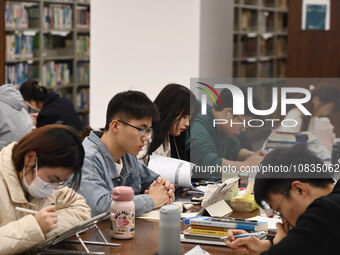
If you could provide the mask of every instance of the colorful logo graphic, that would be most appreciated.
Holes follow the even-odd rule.
[[[201,82],[197,82],[197,83],[207,87],[208,88],[216,95],[221,105],[223,105],[220,97],[216,90],[211,86],[208,84]],[[208,90],[204,88],[198,87],[197,88],[207,93],[212,99],[215,105],[217,104],[215,99],[211,92]]]

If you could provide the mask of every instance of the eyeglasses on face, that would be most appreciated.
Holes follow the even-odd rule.
[[[49,188],[54,187],[54,189],[60,189],[65,187],[70,186],[70,182],[67,180],[57,182],[52,179],[52,178],[44,168],[41,168],[45,173],[48,179],[49,184],[46,185],[45,188]]]
[[[152,132],[152,128],[147,129],[143,129],[130,124],[126,122],[121,120],[117,120],[117,121],[129,126],[134,128],[140,131],[140,136],[146,136],[144,135],[150,136]]]
[[[278,202],[277,202],[275,206],[272,207],[273,214],[277,216],[282,217],[281,213],[279,211],[280,205],[284,198],[287,197],[287,196],[289,192],[290,188],[282,195],[282,196]]]

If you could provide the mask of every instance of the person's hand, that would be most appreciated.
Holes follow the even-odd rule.
[[[168,195],[168,191],[166,187],[161,183],[160,183],[155,180],[150,186],[149,190],[146,190],[145,193],[149,195],[152,198],[154,202],[154,208],[158,208],[166,204],[170,203],[170,196]]]
[[[262,149],[258,151],[255,153],[259,156],[263,156],[263,157],[267,155],[268,153],[268,151]]]
[[[38,113],[32,113],[30,114],[33,124],[34,129],[36,126],[37,121],[37,117]]]
[[[169,198],[170,203],[174,201],[175,200],[175,196],[174,191],[175,193],[175,188],[173,184],[172,184],[167,180],[166,179],[159,176],[150,186],[162,185],[167,190]],[[145,194],[149,194],[149,190],[145,190]]]
[[[261,240],[255,237],[249,236],[250,237],[237,238],[237,239],[233,236],[241,234],[247,234],[247,232],[243,230],[235,229],[231,229],[227,231],[229,239],[225,240],[226,243],[229,248],[233,249],[233,251],[237,254],[257,255],[266,250],[268,250],[271,245],[270,241],[268,240]]]
[[[277,231],[277,235],[276,233],[274,240],[273,238],[273,243],[275,244],[279,243],[282,239],[288,235],[288,231],[290,230],[290,226],[287,220],[283,219],[282,218],[283,223],[276,223]]]
[[[45,235],[52,230],[56,228],[57,228],[58,224],[57,225],[58,221],[56,210],[54,205],[50,205],[50,206],[45,207],[38,211],[39,212],[35,214],[35,217],[41,229],[44,234]]]
[[[259,166],[262,161],[264,157],[259,155],[256,153],[253,154],[253,155],[247,158],[244,162],[246,165],[253,166]]]

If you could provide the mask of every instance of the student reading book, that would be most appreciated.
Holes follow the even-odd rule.
[[[28,80],[20,86],[20,91],[26,103],[33,109],[39,112],[37,116],[36,123],[36,127],[41,127],[45,125],[54,124],[60,124],[69,125],[79,131],[83,131],[83,126],[76,111],[72,102],[66,98],[60,97],[57,93],[53,92],[48,92],[46,86],[41,86],[39,82],[35,80]]]
[[[246,165],[253,165],[258,166],[266,152],[264,151],[253,152],[241,147],[240,143],[237,137],[246,129],[248,121],[252,119],[253,115],[249,109],[246,102],[244,106],[245,114],[243,115],[233,115],[233,96],[230,90],[226,89],[223,89],[220,94],[222,105],[218,100],[214,107],[207,106],[207,115],[198,115],[195,119],[191,131],[191,142],[190,147],[191,161],[201,168],[206,168],[210,167],[215,168],[216,166],[223,167],[234,166],[239,170],[240,167]],[[209,175],[194,172],[194,178],[221,178],[221,174]],[[227,124],[213,126],[214,119],[228,120]],[[244,95],[247,95],[247,89],[242,89]],[[231,121],[236,124],[231,125]]]
[[[323,85],[315,88],[311,91],[311,95],[312,99],[307,103],[303,106],[313,115],[304,115],[298,108],[294,108],[289,111],[284,119],[293,119],[297,121],[297,125],[294,127],[286,127],[280,126],[276,131],[298,133],[304,131],[310,131],[315,133],[315,117],[328,117],[334,112],[339,111],[340,101],[340,93],[338,89],[334,86],[330,85]]]
[[[257,203],[261,205],[262,201],[266,201],[274,211],[282,217],[282,224],[277,222],[277,233],[272,243],[267,240],[262,240],[252,237],[248,237],[235,239],[233,235],[241,234],[246,232],[239,230],[229,230],[228,234],[230,241],[227,241],[227,245],[231,248],[236,250],[241,254],[260,254],[267,255],[306,254],[310,255],[325,254],[338,254],[340,247],[340,233],[339,229],[340,223],[340,185],[339,180],[334,186],[334,181],[328,173],[317,173],[316,171],[310,172],[311,169],[318,166],[325,170],[323,162],[312,153],[306,149],[305,145],[297,145],[291,148],[285,148],[273,150],[266,156],[261,164],[263,166],[303,166],[305,170],[302,175],[297,177],[292,173],[290,177],[286,172],[286,178],[282,178],[281,173],[274,172],[257,175],[255,182],[254,192]]]
[[[90,218],[90,209],[86,204],[84,198],[66,186],[72,186],[76,191],[80,184],[81,174],[81,167],[83,163],[84,153],[78,133],[70,127],[59,125],[48,125],[37,129],[23,137],[18,143],[13,143],[4,148],[0,153],[0,254],[16,254],[27,250],[49,238]],[[34,214],[16,210],[16,207],[38,211]],[[69,182],[69,176],[73,176]]]
[[[187,88],[178,84],[169,84],[163,88],[156,98],[154,102],[159,110],[160,116],[159,120],[154,120],[152,124],[153,130],[152,135],[147,144],[138,156],[141,159],[148,165],[150,155],[157,155],[175,158],[190,161],[189,144],[189,122],[191,115],[197,108],[197,100],[191,91]]]
[[[152,120],[158,118],[158,112],[156,107],[148,97],[144,93],[136,91],[129,91],[119,93],[112,98],[108,105],[106,119],[105,132],[96,132],[92,131],[88,137],[82,142],[85,150],[85,158],[84,165],[82,169],[83,175],[80,188],[80,192],[85,198],[87,203],[92,209],[92,217],[104,212],[109,212],[112,199],[112,191],[115,186],[130,186],[134,189],[135,195],[134,199],[136,214],[137,216],[168,203],[172,202],[174,198],[174,187],[170,182],[160,177],[146,166],[138,161],[136,156],[142,149],[150,131]]]

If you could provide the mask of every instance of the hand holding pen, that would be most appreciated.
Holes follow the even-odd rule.
[[[225,241],[228,247],[241,254],[259,254],[264,251],[268,249],[271,245],[271,242],[268,240],[261,240],[255,236],[262,236],[266,233],[264,231],[253,233],[249,233],[244,230],[236,229],[231,229],[229,230],[228,231],[228,238],[225,238]]]
[[[19,207],[14,208],[18,211],[22,211],[28,213],[34,214],[34,216],[38,223],[41,229],[44,234],[45,235],[52,230],[58,227],[58,216],[56,212],[55,206],[54,204],[45,207],[37,211]]]

